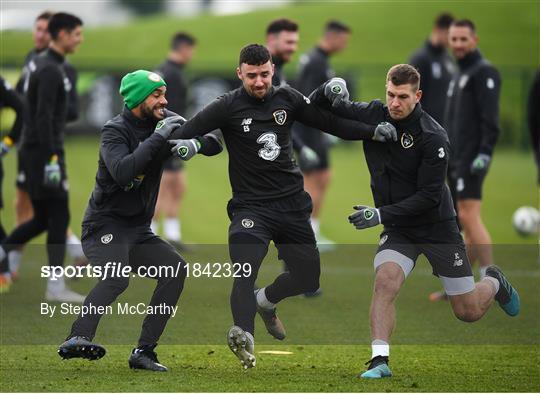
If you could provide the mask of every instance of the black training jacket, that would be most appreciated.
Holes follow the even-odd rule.
[[[77,120],[79,116],[79,101],[77,87],[78,73],[72,64],[66,59],[64,59],[63,66],[65,74],[69,81],[69,85],[67,107],[67,116],[66,121],[71,122]],[[27,55],[24,62],[20,77],[16,85],[16,91],[25,97],[28,90],[29,76],[35,69],[36,64],[31,62],[39,55],[41,54],[46,50],[41,50],[31,49]]]
[[[21,95],[17,93],[9,83],[0,75],[0,109],[5,107],[12,108],[16,114],[16,118],[11,130],[7,135],[16,143],[19,137],[15,130],[19,130],[22,128],[23,118],[23,99]]]
[[[123,112],[106,123],[102,128],[98,166],[94,188],[83,221],[83,225],[111,220],[129,225],[148,225],[153,217],[164,164],[171,155],[170,151],[171,147],[162,136],[154,132],[157,120],[143,120],[138,118],[125,106]],[[220,141],[214,135],[210,134],[203,137],[198,138],[201,145],[200,153],[210,156],[217,154],[223,149]],[[172,111],[167,111],[167,116],[175,115]]]
[[[540,70],[538,70],[536,74],[528,96],[528,123],[531,139],[531,141],[537,164],[540,168]]]
[[[254,98],[242,87],[224,94],[212,102],[186,123],[177,133],[183,138],[190,138],[218,128],[222,130],[223,135],[229,154],[229,177],[234,197],[246,201],[279,199],[303,190],[303,179],[299,169],[292,156],[291,127],[295,120],[344,138],[354,140],[372,138],[375,126],[340,118],[311,104],[308,98],[286,84],[280,88],[272,87],[263,99]]]
[[[499,126],[499,101],[501,82],[498,71],[486,60],[482,56],[479,51],[475,50],[458,61],[459,69],[450,83],[448,90],[448,99],[445,114],[444,126],[448,133],[453,153],[451,159],[450,166],[460,171],[468,172],[471,164],[475,157],[480,153],[492,155],[500,131]]]
[[[443,221],[456,217],[449,189],[445,182],[449,157],[449,142],[445,130],[417,104],[412,113],[405,119],[396,122],[390,117],[387,107],[381,102],[376,100],[369,103],[351,102],[343,102],[337,107],[332,107],[332,111],[338,115],[368,123],[377,124],[384,121],[392,123],[398,131],[398,141],[382,143],[368,140],[364,141],[363,146],[366,160],[371,177],[371,187],[375,205],[380,211],[382,223],[386,226],[396,226],[400,227],[417,226]],[[324,84],[309,96],[315,104],[330,107],[328,101],[324,96]]]
[[[308,95],[319,86],[330,78],[334,77],[335,73],[331,68],[328,59],[329,55],[321,48],[317,46],[309,52],[300,57],[300,68],[296,84],[296,88],[303,94]],[[311,143],[311,146],[319,144],[328,145],[329,140],[317,130],[297,123],[293,129],[293,133],[305,143]]]
[[[444,46],[435,46],[427,39],[425,44],[413,54],[409,62],[412,65],[417,68],[421,76],[420,87],[423,93],[421,100],[423,110],[431,116],[442,125],[444,118],[444,114],[447,98],[447,92],[449,84],[455,71],[456,67],[451,57]]]
[[[64,57],[50,48],[30,61],[29,65],[30,71],[26,93],[25,119],[22,134],[22,146],[40,146],[45,154],[59,153],[63,149],[64,129],[67,118],[68,93],[72,87],[64,68]]]

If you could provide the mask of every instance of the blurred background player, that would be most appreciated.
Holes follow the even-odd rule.
[[[468,19],[453,21],[449,31],[449,41],[452,52],[457,61],[458,69],[449,85],[447,106],[445,112],[444,126],[448,134],[452,149],[449,165],[449,181],[453,197],[457,202],[457,213],[467,246],[467,253],[471,264],[478,260],[480,277],[484,277],[486,268],[493,264],[492,241],[489,233],[481,219],[482,186],[489,167],[499,132],[499,100],[501,83],[499,72],[481,54],[477,48],[478,40],[474,23]],[[431,295],[430,300],[445,299],[445,293],[439,292]]]
[[[25,59],[21,74],[15,88],[18,93],[24,97],[28,89],[29,76],[31,72],[31,63],[35,58],[49,47],[51,37],[48,28],[49,21],[54,13],[50,11],[45,11],[38,15],[35,21],[32,32],[32,37],[34,44],[34,48],[30,50]],[[15,221],[17,226],[29,220],[33,217],[33,207],[27,189],[26,178],[21,166],[20,152],[17,150],[17,159],[18,165],[16,183],[15,208]],[[74,121],[78,118],[79,109],[78,100],[78,94],[76,89],[77,79],[77,73],[75,69],[66,59],[63,66],[65,74],[70,82],[71,88],[68,93],[67,114],[67,122]],[[67,252],[77,265],[85,265],[87,262],[78,238],[68,227],[67,240]],[[13,278],[16,279],[18,275],[18,270],[21,259],[22,251],[22,247],[10,252],[10,265]],[[20,133],[16,132],[13,136],[16,137],[11,141],[17,145]]]
[[[22,97],[11,87],[12,86],[0,76],[0,109],[6,107],[12,108],[16,114],[16,118],[11,132],[2,139],[0,143],[0,211],[3,207],[2,189],[3,173],[3,169],[2,158],[9,150],[16,138],[13,133],[21,132],[20,131],[22,123],[23,107]],[[11,277],[9,273],[0,275],[0,292],[4,292],[8,290],[11,282]],[[7,235],[2,225],[0,216],[0,243]],[[6,271],[7,266],[2,270]],[[1,255],[0,260],[2,260]]]
[[[165,165],[161,181],[155,213],[152,223],[152,229],[156,234],[159,219],[163,214],[163,230],[164,238],[180,251],[184,251],[187,247],[182,241],[181,222],[178,217],[181,204],[186,188],[186,175],[183,160],[176,156],[171,156]],[[178,32],[171,39],[171,49],[167,58],[155,71],[167,82],[167,93],[168,109],[182,116],[186,116],[188,83],[184,74],[184,68],[191,60],[195,51],[196,39],[188,33]]]
[[[272,57],[272,60],[274,64],[274,74],[272,80],[272,86],[281,86],[286,84],[287,82],[283,72],[283,66],[290,61],[292,57],[296,52],[298,48],[299,38],[299,27],[296,22],[286,18],[281,18],[273,21],[267,26],[266,35],[266,45]]]
[[[527,112],[528,116],[528,124],[535,161],[537,166],[538,174],[537,182],[540,184],[540,69],[536,73],[529,95]]]
[[[329,151],[333,138],[319,130],[297,123],[293,131],[308,147],[314,150],[319,159],[318,165],[307,169],[303,162],[299,162],[304,178],[304,188],[311,196],[313,203],[313,209],[311,219],[311,223],[320,252],[324,252],[334,248],[334,242],[321,235],[319,217],[326,192],[331,180],[331,173],[329,159]],[[338,21],[329,21],[325,27],[323,36],[315,47],[300,58],[300,67],[295,88],[307,96],[320,85],[335,75],[329,64],[329,57],[342,51],[346,48],[351,34],[351,28]]]
[[[52,41],[47,49],[30,61],[29,66],[30,72],[25,83],[26,103],[25,117],[20,146],[20,164],[33,210],[31,219],[21,224],[0,244],[0,259],[9,259],[8,253],[42,233],[47,231],[47,253],[50,266],[63,266],[66,248],[66,237],[69,221],[68,188],[64,152],[64,129],[67,118],[69,95],[72,86],[64,70],[65,55],[74,52],[83,39],[82,32],[82,21],[76,16],[65,13],[56,13],[50,18],[48,26]],[[82,302],[84,297],[68,289],[62,277],[56,280],[48,279],[45,299],[49,301],[72,302]]]
[[[423,93],[421,100],[422,108],[439,123],[442,125],[447,97],[448,86],[452,78],[455,68],[454,62],[447,51],[448,43],[448,31],[450,26],[453,21],[453,16],[448,13],[442,13],[435,19],[430,36],[425,42],[423,46],[416,51],[412,56],[409,63],[417,68],[422,78],[422,84],[421,89]]]
[[[289,62],[298,49],[299,35],[299,25],[294,21],[287,18],[281,18],[271,21],[267,27],[266,34],[266,46],[270,53],[274,67],[274,73],[272,79],[272,85],[276,87],[287,85],[287,81],[283,72],[283,66]],[[292,142],[293,150],[297,153],[298,163],[305,169],[314,169],[319,165],[320,160],[316,152],[311,148],[305,144],[301,136],[293,132],[292,135]],[[306,297],[316,296],[321,294],[321,289],[315,290],[317,291],[304,293]],[[285,264],[284,269],[288,270]]]

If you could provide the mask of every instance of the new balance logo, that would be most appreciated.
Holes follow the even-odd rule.
[[[460,257],[459,253],[455,253],[454,262],[453,266],[455,267],[464,265],[463,264],[463,259]]]
[[[250,132],[250,126],[252,122],[252,118],[244,118],[241,124],[242,127],[243,125],[243,131],[246,132]]]

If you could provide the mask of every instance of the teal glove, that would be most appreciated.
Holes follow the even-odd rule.
[[[327,99],[331,102],[333,107],[338,106],[341,101],[349,101],[349,93],[347,89],[346,82],[341,78],[332,78],[327,82],[325,86],[324,93]]]
[[[470,173],[476,175],[485,175],[487,172],[490,164],[491,158],[488,154],[479,153],[476,157],[471,164]]]
[[[397,141],[397,132],[394,126],[387,122],[380,122],[376,128],[372,139],[379,142],[385,142],[390,140]]]
[[[44,167],[44,186],[50,188],[59,188],[61,181],[61,171],[60,166],[58,162],[58,158],[55,154],[51,158],[50,162],[46,163]]]
[[[187,161],[197,154],[201,147],[201,143],[197,139],[193,138],[188,140],[183,139],[169,140],[168,143],[175,146],[171,147],[171,152],[176,156],[181,158],[182,160]]]
[[[359,212],[352,213],[348,218],[350,223],[354,225],[358,230],[369,228],[377,225],[381,223],[380,213],[378,209],[366,206],[361,205],[357,205],[352,207]]]

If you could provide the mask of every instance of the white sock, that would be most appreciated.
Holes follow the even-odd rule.
[[[484,266],[486,267],[479,266],[478,269],[479,274],[480,278],[481,281],[486,275],[486,271],[488,267],[489,266]]]
[[[495,295],[499,291],[500,285],[499,281],[497,279],[490,276],[484,276],[482,280],[487,280],[491,282],[494,286],[495,290]]]
[[[82,248],[80,239],[74,234],[72,234],[74,233],[70,234],[66,240],[67,251],[72,258],[77,258],[84,257],[84,253]]]
[[[9,270],[12,272],[18,272],[19,269],[22,256],[22,252],[18,250],[13,250],[8,254],[9,256]]]
[[[176,241],[180,241],[181,237],[180,228],[180,222],[178,219],[174,218],[166,218],[164,221],[164,237],[169,240]]]
[[[0,246],[0,261],[1,261],[6,257],[6,253],[4,249],[3,250],[2,246]]]
[[[257,293],[256,298],[257,304],[261,307],[265,309],[274,309],[277,305],[273,303],[268,300],[265,293],[265,288],[261,288]]]
[[[63,276],[53,280],[52,278],[48,278],[47,283],[47,291],[53,292],[57,292],[62,291],[66,288],[64,278]]]
[[[319,235],[320,231],[320,221],[318,218],[312,217],[311,218],[311,224],[313,231],[315,235]]]
[[[155,234],[157,234],[158,228],[158,222],[154,220],[152,220],[150,225],[151,231]]]
[[[382,340],[376,339],[372,341],[372,359],[377,356],[384,356],[389,357],[389,344]]]

